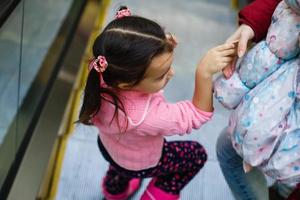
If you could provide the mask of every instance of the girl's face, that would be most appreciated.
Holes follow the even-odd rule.
[[[171,65],[172,65],[173,59],[173,52],[166,52],[154,57],[151,62],[150,65],[146,71],[145,76],[142,81],[141,81],[136,85],[132,87],[132,89],[147,93],[154,93],[159,91],[163,88],[165,87],[169,80],[173,77],[174,73],[174,71]]]

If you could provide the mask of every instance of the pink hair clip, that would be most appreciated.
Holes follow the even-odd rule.
[[[173,47],[176,47],[178,43],[177,39],[173,34],[169,33],[168,33],[166,35],[167,40],[171,43]]]
[[[93,68],[98,72],[100,73],[101,71],[101,73],[105,71],[108,65],[108,64],[105,57],[103,56],[98,56],[97,58],[92,60],[89,65],[89,70],[92,70]]]
[[[124,10],[117,11],[116,15],[116,19],[119,19],[127,16],[131,16],[131,13],[129,9],[128,8],[126,9],[122,9]]]

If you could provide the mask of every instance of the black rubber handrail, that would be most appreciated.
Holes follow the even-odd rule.
[[[1,0],[0,3],[0,29],[9,16],[17,6],[21,0]]]

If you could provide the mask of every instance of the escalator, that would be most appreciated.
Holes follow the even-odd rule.
[[[87,71],[86,67],[91,56],[91,46],[94,39],[101,30],[103,25],[114,18],[115,12],[125,1],[119,0],[12,0],[5,6],[0,6],[0,109],[2,113],[0,117],[0,199],[24,200],[39,199],[102,199],[100,184],[107,168],[107,163],[102,157],[97,148],[97,128],[74,124],[77,118]],[[220,0],[214,1],[206,0],[196,1],[166,0],[162,1],[158,0],[149,1],[131,0],[125,2],[135,13],[158,21],[178,37],[180,42],[176,49],[177,59],[174,63],[174,67],[177,73],[166,89],[166,97],[171,101],[177,101],[192,96],[190,77],[194,77],[194,69],[196,61],[203,55],[208,48],[221,43],[236,29],[236,13],[232,9],[228,0]],[[224,179],[216,159],[215,150],[215,143],[217,135],[226,124],[229,112],[216,103],[217,112],[213,121],[191,135],[186,135],[184,139],[199,140],[207,149],[209,158],[205,167],[195,178],[190,186],[185,188],[182,193],[182,199],[191,200],[206,199],[231,200],[233,197]],[[150,179],[146,179],[143,183],[141,189],[130,199],[139,199]],[[238,8],[245,0],[232,0],[230,4]],[[179,140],[183,137],[173,136],[169,140]],[[218,190],[214,189],[218,181]]]

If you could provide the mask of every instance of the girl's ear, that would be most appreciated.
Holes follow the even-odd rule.
[[[118,86],[118,88],[122,89],[127,90],[132,88],[132,85],[128,83],[119,83]]]

